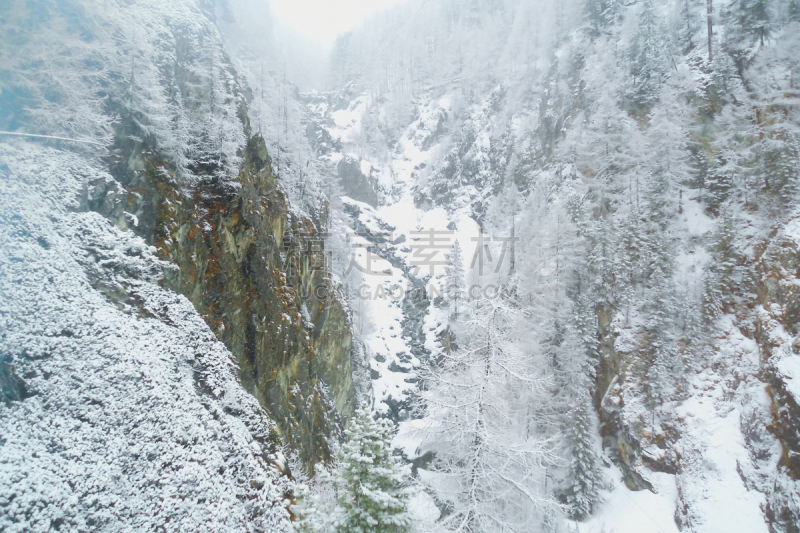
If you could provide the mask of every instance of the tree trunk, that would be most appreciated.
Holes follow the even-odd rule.
[[[712,17],[713,9],[713,0],[706,0],[707,6],[707,17],[708,39],[708,53],[709,63],[711,63],[713,59],[712,43],[713,29]]]

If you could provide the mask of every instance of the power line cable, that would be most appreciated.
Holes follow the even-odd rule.
[[[105,146],[104,144],[95,141],[75,139],[63,137],[55,136],[42,135],[21,133],[17,132],[0,131],[0,135],[18,136],[22,137],[50,139],[66,141],[89,144],[92,144],[100,146]]]

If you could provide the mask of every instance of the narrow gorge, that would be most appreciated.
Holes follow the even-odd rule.
[[[364,9],[364,21],[351,20],[346,1],[323,26],[345,25],[328,50],[284,21],[286,6],[277,0],[7,0],[0,5],[0,531],[168,531],[359,532],[790,533],[800,531],[800,8],[798,0],[406,0]],[[329,7],[291,4],[318,25]]]

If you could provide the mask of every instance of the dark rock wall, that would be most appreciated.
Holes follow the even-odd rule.
[[[377,207],[378,203],[377,189],[375,180],[365,175],[361,170],[361,161],[349,156],[345,156],[338,165],[337,169],[341,184],[345,195],[355,200]]]
[[[291,214],[286,198],[278,188],[263,138],[259,136],[249,138],[238,177],[232,180],[200,175],[190,185],[179,183],[169,165],[147,142],[139,143],[120,138],[115,153],[117,167],[125,172],[115,172],[122,186],[102,180],[91,184],[87,193],[87,206],[108,216],[111,220],[136,232],[157,248],[161,256],[179,267],[165,278],[164,284],[189,298],[215,333],[237,358],[244,387],[258,398],[278,424],[287,443],[297,451],[306,466],[330,458],[329,438],[339,435],[341,423],[353,414],[355,398],[350,357],[352,338],[348,318],[337,297],[325,268],[324,251],[314,221]]]

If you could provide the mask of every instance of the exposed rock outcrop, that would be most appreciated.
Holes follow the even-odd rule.
[[[180,267],[165,280],[167,286],[187,296],[217,335],[238,359],[243,386],[255,396],[277,421],[285,439],[308,465],[330,458],[328,438],[339,433],[340,423],[353,413],[355,397],[350,360],[352,340],[348,320],[325,270],[325,252],[313,221],[291,214],[286,198],[278,188],[263,138],[251,137],[243,153],[243,165],[235,181],[205,175],[189,186],[179,184],[163,159],[145,144],[122,142],[120,150],[125,169],[133,169],[121,176],[122,188],[97,182],[89,193],[91,207],[134,230],[157,248],[160,256]]]
[[[337,169],[341,184],[344,191],[345,195],[355,200],[377,207],[378,203],[378,197],[374,180],[364,174],[361,169],[361,161],[350,156],[345,156],[339,163]]]

